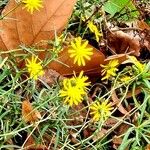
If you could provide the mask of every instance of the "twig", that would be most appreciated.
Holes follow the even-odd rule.
[[[123,31],[134,30],[138,30],[142,31],[142,29],[133,27],[128,27],[130,28],[123,28],[113,29],[110,31],[114,32],[122,30]]]

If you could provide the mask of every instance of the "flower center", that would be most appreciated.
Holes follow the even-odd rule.
[[[80,48],[77,48],[77,55],[80,56],[84,56],[85,55],[84,48],[83,50],[80,46]]]

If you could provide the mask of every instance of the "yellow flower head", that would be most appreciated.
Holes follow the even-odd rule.
[[[87,25],[91,32],[95,34],[96,40],[98,43],[99,41],[99,39],[102,35],[98,30],[97,26],[92,23],[94,22],[91,21],[87,24],[89,25]]]
[[[111,111],[113,108],[109,102],[108,104],[108,100],[106,100],[100,104],[100,102],[96,101],[98,102],[93,103],[90,107],[91,113],[89,114],[93,115],[93,120],[96,121],[100,121],[98,120],[104,121],[111,115]]]
[[[106,65],[101,65],[102,69],[103,67],[102,71],[102,75],[106,75],[101,79],[103,80],[108,79],[113,76],[116,76],[116,71],[118,71],[117,67],[119,64],[118,60],[117,59],[115,60],[108,61],[110,62]]]
[[[32,15],[33,13],[33,11],[36,10],[40,10],[38,9],[43,7],[42,4],[42,0],[22,0],[22,1],[25,5],[25,7],[29,13],[30,12]]]
[[[74,39],[75,40],[71,42],[71,47],[68,51],[69,54],[70,52],[70,57],[73,58],[74,58],[74,65],[76,62],[79,66],[83,65],[81,66],[85,66],[85,59],[89,60],[92,58],[89,56],[93,55],[93,49],[88,47],[88,41],[83,42],[81,37],[78,37]]]
[[[74,105],[73,104],[77,105],[82,102],[83,98],[86,94],[87,90],[87,86],[91,83],[85,81],[89,78],[85,76],[83,76],[83,72],[81,72],[78,77],[75,76],[69,79],[64,79],[63,82],[63,87],[60,91],[59,94],[60,92],[60,97],[63,97],[64,99],[64,103],[66,103],[70,106]]]
[[[83,76],[83,72],[82,70],[77,78],[75,73],[74,76],[72,79],[75,81],[77,87],[78,85],[79,89],[86,91],[87,90],[87,86],[91,85],[90,84],[90,82],[85,82],[89,79],[88,78],[87,76]]]
[[[126,76],[121,77],[120,80],[122,83],[128,83],[131,79],[131,77],[126,75]]]
[[[26,62],[26,66],[28,71],[30,75],[30,78],[34,78],[32,79],[37,80],[38,76],[40,76],[44,74],[43,67],[42,69],[41,63],[43,62],[38,62],[37,64],[37,58],[39,57],[35,57],[33,55],[31,60],[27,59]]]
[[[79,89],[78,87],[74,85],[73,81],[70,79],[65,79],[64,78],[63,83],[64,88],[61,90],[60,91],[60,96],[65,98],[64,103],[66,103],[70,106],[74,105],[73,104],[77,105],[82,102],[83,98],[83,95],[85,95],[85,92],[84,91]]]

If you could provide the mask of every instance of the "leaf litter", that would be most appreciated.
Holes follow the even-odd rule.
[[[148,150],[150,138],[149,133],[149,115],[150,111],[149,106],[149,91],[150,85],[149,58],[142,57],[142,53],[146,51],[147,56],[150,52],[150,28],[148,3],[137,1],[129,1],[123,0],[119,1],[109,0],[104,3],[97,1],[88,1],[84,2],[72,0],[49,1],[47,0],[43,1],[43,8],[32,15],[24,9],[13,0],[9,0],[1,14],[0,51],[0,87],[0,110],[2,117],[0,135],[0,148],[19,146],[24,149],[99,149],[107,149],[130,150],[143,149]],[[78,78],[82,83],[81,70],[87,77],[91,84],[82,102],[76,106],[70,107],[64,104],[59,96],[59,90],[68,85],[64,81],[66,80],[71,85],[70,89],[75,86]],[[93,54],[90,61],[86,62],[86,66],[79,67],[70,56],[68,52],[70,42],[75,38],[79,36],[89,41],[88,47],[93,48]],[[33,54],[38,57],[41,62],[43,62],[44,74],[35,81],[29,79],[25,69],[25,60]],[[100,65],[106,66],[113,60],[117,60],[120,66],[116,69],[112,65],[109,71],[116,70],[115,75],[103,81],[102,67]],[[101,115],[99,121],[95,122],[91,113],[91,105],[98,103],[99,101],[99,106],[103,105],[100,110],[96,110],[97,114]],[[90,20],[96,25],[97,30],[89,30],[86,26]],[[114,109],[110,112],[105,110],[104,101],[108,101]],[[111,114],[105,120],[100,120],[106,112]],[[66,36],[65,44],[61,42],[61,33]],[[19,140],[18,135],[24,140],[22,145],[17,144]],[[99,31],[100,39],[98,43],[95,31]],[[3,124],[8,124],[8,126],[8,131]],[[25,136],[19,131],[23,131],[27,134]],[[12,122],[12,116],[17,120]],[[11,9],[15,9],[12,12],[8,13]],[[81,92],[85,83],[80,88]],[[7,120],[13,124],[9,125]],[[46,41],[46,46],[40,46],[45,44]]]

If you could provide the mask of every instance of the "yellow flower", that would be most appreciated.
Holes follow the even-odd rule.
[[[100,121],[98,120],[104,121],[111,115],[111,111],[113,108],[109,102],[108,104],[108,100],[106,100],[100,104],[100,102],[96,101],[98,102],[93,103],[90,107],[91,113],[89,114],[93,115],[93,120],[96,121]]]
[[[131,79],[131,77],[126,75],[126,76],[121,77],[120,80],[122,83],[128,83]]]
[[[140,72],[143,72],[145,66],[143,65],[145,64],[142,64],[137,60],[135,56],[128,56],[129,60],[135,65]]]
[[[95,34],[96,40],[98,43],[99,41],[99,39],[102,35],[98,30],[97,26],[92,23],[94,22],[91,21],[87,24],[89,25],[87,25],[91,32]]]
[[[76,86],[80,87],[78,88],[85,91],[86,89],[87,91],[87,86],[91,85],[90,84],[90,82],[85,82],[89,79],[88,78],[87,76],[83,76],[83,72],[82,70],[77,78],[74,72],[74,77],[71,79],[75,80]]]
[[[63,90],[60,90],[60,97],[64,97],[65,98],[64,103],[66,103],[70,106],[74,105],[73,104],[77,105],[82,102],[83,98],[83,95],[85,95],[85,92],[84,91],[79,89],[77,86],[73,85],[73,82],[72,81],[68,79],[64,79],[63,82],[63,86],[64,86]]]
[[[77,105],[83,101],[83,97],[85,96],[87,91],[87,86],[91,83],[87,82],[86,84],[86,80],[89,78],[85,76],[83,76],[83,72],[81,72],[78,77],[75,76],[69,79],[64,79],[63,82],[63,87],[60,91],[59,94],[60,92],[60,97],[63,97],[64,99],[64,103],[66,103],[70,106],[74,105],[73,104]]]
[[[22,1],[25,5],[25,7],[29,13],[30,12],[32,15],[33,13],[33,11],[36,10],[40,10],[38,9],[43,7],[42,4],[42,0],[22,0]]]
[[[115,60],[108,61],[110,62],[106,65],[99,65],[103,68],[102,71],[102,75],[106,75],[101,79],[103,80],[108,79],[113,76],[116,76],[116,71],[118,71],[117,67],[119,64],[118,60],[117,59]]]
[[[28,58],[26,61],[26,66],[28,71],[30,75],[30,78],[34,78],[32,79],[37,80],[38,76],[40,76],[44,74],[43,67],[42,69],[41,63],[43,62],[38,62],[37,64],[37,58],[39,57],[36,57],[32,56],[31,62]]]
[[[93,55],[93,49],[88,47],[88,41],[82,42],[82,38],[80,37],[78,37],[74,39],[75,40],[71,42],[71,47],[68,51],[69,54],[70,52],[70,57],[73,58],[74,58],[74,64],[77,63],[80,67],[81,65],[85,66],[85,59],[89,60],[92,58],[89,56]]]

